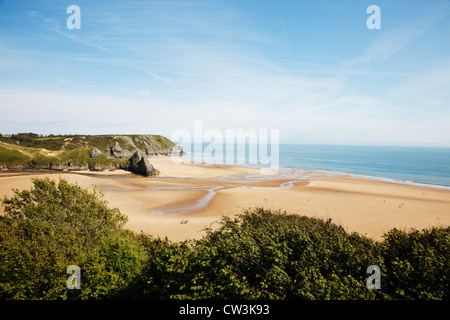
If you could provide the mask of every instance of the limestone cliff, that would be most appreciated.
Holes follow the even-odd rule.
[[[148,158],[158,155],[170,155],[174,153],[182,154],[184,152],[170,140],[160,135],[72,135],[44,136],[30,133],[5,136],[0,135],[0,170],[86,170],[97,171],[123,169],[147,176],[157,174],[157,170],[152,165]]]

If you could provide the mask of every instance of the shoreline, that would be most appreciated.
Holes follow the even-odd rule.
[[[292,169],[280,169],[275,175],[261,174],[260,168],[232,165],[187,163],[175,164],[169,157],[149,157],[150,162],[161,172],[158,177],[140,177],[127,172],[43,172],[16,174],[8,174],[0,173],[0,198],[13,195],[12,188],[22,190],[31,188],[31,178],[49,176],[54,179],[59,176],[86,188],[91,188],[95,185],[105,193],[104,197],[112,207],[116,207],[130,218],[125,227],[136,232],[143,232],[177,241],[202,237],[204,229],[218,221],[222,215],[231,216],[241,213],[245,209],[258,206],[295,214],[326,219],[332,218],[334,223],[341,225],[349,232],[355,231],[380,241],[384,233],[395,227],[407,230],[411,228],[420,229],[438,225],[450,225],[450,190],[366,178],[348,174]],[[189,222],[182,224],[183,219]]]
[[[281,167],[281,165],[278,169],[268,168],[247,164],[216,164],[200,163],[196,165],[208,165],[212,166],[216,165],[223,166],[240,166],[248,168],[266,169],[273,170],[290,170],[302,172],[318,172],[327,173],[331,175],[348,176],[365,179],[371,180],[388,182],[401,184],[406,185],[410,185],[428,188],[450,190],[450,184],[447,185],[445,184],[432,183],[400,179],[396,178],[382,177],[373,175],[345,172],[329,170],[305,169],[300,168],[288,167]],[[193,162],[189,158],[185,158],[186,162],[187,161]]]
[[[255,166],[244,164],[212,164],[204,162],[200,163],[186,159],[189,163],[183,163],[184,165],[188,165],[200,167],[219,168],[228,167],[233,168],[238,168],[254,170],[269,170],[284,171],[288,170],[303,173],[318,173],[327,174],[331,176],[345,176],[369,180],[387,182],[397,184],[414,186],[426,188],[446,190],[450,190],[450,185],[444,185],[405,180],[368,175],[344,172],[324,170],[309,170],[297,168],[287,168],[281,167],[277,169]],[[137,176],[129,171],[119,169],[113,170],[96,171],[84,170],[61,170],[27,169],[25,170],[0,170],[0,177],[5,176],[38,175],[36,174],[79,174],[95,176]],[[151,162],[155,159],[171,159],[171,156],[154,156],[148,158]],[[172,177],[175,179],[179,179],[181,177]],[[160,176],[156,176],[156,178],[161,178],[161,174]]]
[[[336,171],[324,170],[309,170],[297,168],[287,168],[281,167],[277,170],[290,170],[301,172],[314,172],[327,173],[331,175],[346,176],[364,179],[369,180],[380,181],[392,183],[422,187],[427,188],[447,190],[450,190],[450,185],[444,185],[429,183],[413,181],[409,180],[405,180],[368,175],[352,173]],[[265,168],[263,167],[259,167],[248,165],[238,165],[240,166],[252,168]],[[221,165],[226,166],[229,164],[218,164]],[[278,169],[271,169],[276,170]]]
[[[371,176],[356,174],[347,174],[356,178],[360,178],[370,180],[380,181],[399,184],[406,185],[408,185],[420,187],[434,189],[446,190],[450,190],[450,186],[445,185],[433,184],[412,181],[387,178]]]

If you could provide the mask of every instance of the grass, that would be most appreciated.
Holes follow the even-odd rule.
[[[7,143],[15,143],[23,147],[40,148],[55,151],[60,150],[63,146],[65,142],[63,137],[44,137],[34,138],[28,136],[24,137],[19,134],[19,135],[11,137],[0,137],[0,141]]]
[[[8,165],[13,166],[17,166],[26,163],[31,160],[31,157],[25,155],[19,151],[14,149],[7,148],[1,145],[0,146],[0,164]]]
[[[159,143],[166,148],[172,148],[176,145],[172,141],[162,136],[158,135],[153,135],[152,137]]]

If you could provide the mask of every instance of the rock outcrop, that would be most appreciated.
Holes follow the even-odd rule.
[[[130,157],[129,161],[129,165],[127,169],[129,171],[136,174],[146,176],[153,176],[157,175],[158,172],[149,161],[148,159],[141,154],[141,152],[137,151]]]
[[[110,155],[115,158],[129,158],[132,154],[130,151],[121,147],[118,141],[116,141],[114,145],[115,146],[110,146]]]
[[[182,156],[184,153],[183,148],[180,146],[177,145],[175,146],[171,149],[171,155],[175,155]]]
[[[176,154],[183,154],[183,151],[181,147],[177,146],[169,140],[160,136],[142,135],[140,136],[116,136],[112,137],[109,148],[110,157],[122,159],[129,158],[137,151],[141,152],[147,156],[164,155],[171,155],[174,149],[176,149]]]
[[[90,158],[94,159],[100,156],[103,153],[100,150],[95,147],[93,147],[90,152],[89,154]]]

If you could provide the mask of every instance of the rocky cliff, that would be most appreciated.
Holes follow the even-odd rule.
[[[165,137],[157,135],[100,135],[94,136],[88,135],[52,136],[43,136],[31,133],[12,135],[6,137],[0,135],[0,170],[86,170],[97,171],[123,169],[140,175],[151,176],[158,174],[158,170],[152,166],[149,160],[152,156],[161,155],[182,154],[183,150]]]

